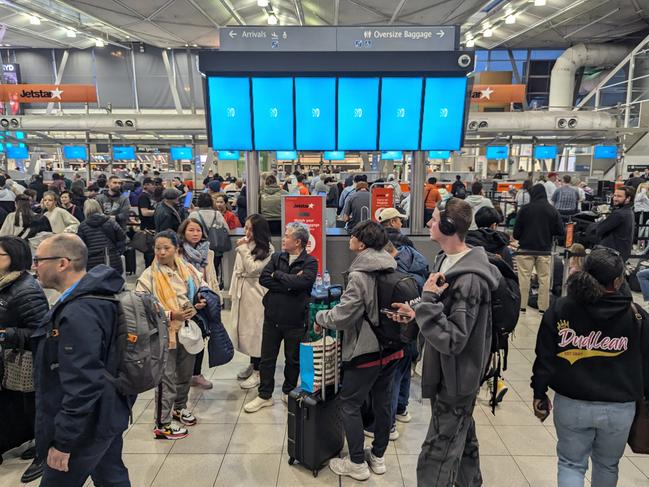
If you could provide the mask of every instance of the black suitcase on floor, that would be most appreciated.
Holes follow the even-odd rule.
[[[314,393],[303,392],[300,388],[293,389],[288,397],[288,445],[289,465],[293,465],[296,460],[305,467],[312,471],[314,477],[317,477],[319,470],[326,465],[330,459],[338,456],[344,445],[344,434],[339,403],[337,395],[338,385],[338,363],[336,359],[336,379],[334,384]],[[339,348],[341,338],[336,343]],[[338,358],[338,349],[334,354]],[[326,376],[325,370],[322,376]]]
[[[125,260],[125,271],[127,275],[132,275],[136,273],[136,250],[130,247],[128,247],[124,254]]]

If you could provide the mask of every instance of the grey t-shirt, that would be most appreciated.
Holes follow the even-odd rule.
[[[350,219],[347,224],[346,228],[350,231],[357,224],[363,220],[363,218],[368,219],[370,218],[370,191],[361,190],[355,192],[348,197],[345,202],[345,207],[342,213],[344,215],[350,215]]]

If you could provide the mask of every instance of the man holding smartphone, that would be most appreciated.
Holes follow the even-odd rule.
[[[466,245],[465,238],[473,219],[471,205],[458,198],[453,198],[437,206],[429,223],[430,238],[438,243],[442,249],[433,266],[434,271],[425,283],[421,302],[412,308],[406,304],[394,302],[394,320],[405,324],[415,318],[424,338],[422,380],[422,396],[431,399],[432,416],[427,436],[423,444],[417,467],[418,485],[482,485],[475,425],[472,414],[483,377],[490,358],[491,342],[491,292],[497,288],[500,277],[498,269],[489,263],[486,251],[482,247],[471,248]]]

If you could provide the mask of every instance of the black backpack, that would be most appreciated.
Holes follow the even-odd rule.
[[[365,309],[364,318],[371,326],[377,338],[381,349],[399,350],[417,338],[419,329],[415,319],[405,326],[391,319],[385,314],[381,313],[380,309],[391,309],[393,303],[400,303],[413,304],[420,300],[420,293],[416,281],[412,276],[399,271],[389,270],[390,271],[374,272],[376,282],[377,304],[379,311],[379,320],[377,324],[373,323]]]

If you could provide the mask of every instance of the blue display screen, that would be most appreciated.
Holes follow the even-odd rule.
[[[18,132],[10,132],[10,135],[19,140],[24,140],[25,138],[25,133],[21,131],[16,131]]]
[[[536,146],[534,149],[534,158],[539,159],[555,159],[557,155],[557,146]]]
[[[0,153],[4,153],[5,152],[5,148],[3,143],[0,143]]]
[[[295,78],[295,106],[296,128],[296,149],[301,150],[326,150],[335,149],[336,145],[335,121],[336,107],[336,78]]]
[[[424,110],[422,125],[421,150],[459,150],[462,144],[462,137],[464,126],[465,107],[467,96],[467,80],[465,76],[461,78],[426,78],[425,85]]]
[[[74,146],[63,146],[63,152],[64,158],[70,160],[82,160],[87,161],[88,157],[87,146]]]
[[[6,155],[8,159],[29,159],[29,154],[28,149],[23,143],[17,146],[10,144],[6,144]]]
[[[277,151],[276,154],[276,159],[279,160],[297,160],[298,156],[297,151]]]
[[[134,160],[136,159],[134,146],[113,146],[113,159],[117,161],[118,160]]]
[[[252,78],[253,94],[254,144],[256,150],[291,150],[295,149],[294,138],[293,95],[293,78]]]
[[[325,151],[323,155],[323,160],[328,160],[341,161],[345,159],[345,152],[343,151]]]
[[[340,78],[338,88],[338,150],[376,150],[377,146],[379,78]]]
[[[402,160],[403,158],[403,152],[401,151],[385,151],[381,153],[381,159],[384,160]]]
[[[451,155],[451,151],[439,150],[433,150],[428,152],[428,157],[431,159],[449,159]]]
[[[240,152],[238,151],[218,151],[218,159],[221,160],[239,160],[240,158]]]
[[[618,147],[614,145],[613,146],[599,145],[594,147],[594,159],[616,159],[618,154]]]
[[[381,84],[380,134],[379,143],[379,150],[391,150],[395,149],[410,150],[417,150],[419,146],[419,139],[421,112],[421,96],[423,87],[422,78],[383,78]]]
[[[486,155],[487,159],[507,159],[509,152],[509,147],[502,145],[495,146],[487,146]]]
[[[231,150],[252,150],[252,133],[251,122],[250,89],[249,78],[210,77],[207,82],[209,103],[210,131],[210,143],[212,148],[218,150],[224,149]]]
[[[170,150],[170,158],[172,161],[185,160],[193,160],[193,149],[190,147],[186,147],[178,146],[174,147],[172,146]]]

